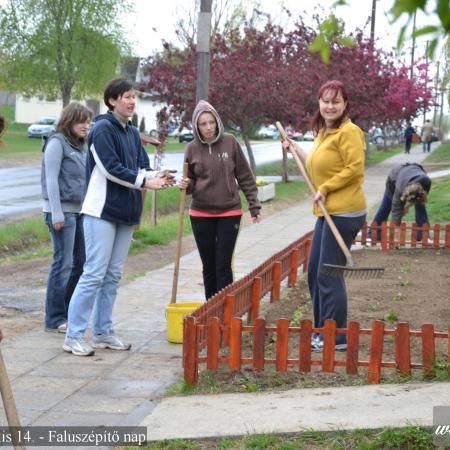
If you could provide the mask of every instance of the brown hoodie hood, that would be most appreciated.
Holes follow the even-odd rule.
[[[188,191],[192,196],[191,209],[214,213],[220,213],[240,209],[242,206],[237,185],[242,189],[248,201],[252,217],[258,215],[261,207],[257,197],[258,192],[255,180],[239,143],[232,135],[224,132],[224,127],[219,115],[213,106],[202,99],[197,105],[193,113],[192,119],[194,140],[187,145],[185,160],[188,164],[188,176],[191,181]],[[217,124],[217,131],[215,139],[209,143],[202,138],[198,129],[198,120],[200,115],[205,112],[209,112],[214,116]]]
[[[204,100],[200,100],[194,110],[192,117],[193,130],[194,138],[204,144],[208,143],[202,138],[200,133],[198,129],[198,120],[201,114],[207,112],[211,113],[214,117],[217,124],[216,137],[211,144],[216,142],[223,136],[224,132],[224,127],[220,117],[218,113],[213,106]]]

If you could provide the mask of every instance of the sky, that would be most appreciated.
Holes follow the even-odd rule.
[[[194,0],[163,0],[162,6],[155,7],[155,2],[146,0],[131,0],[135,7],[135,13],[125,18],[124,23],[130,39],[134,43],[133,47],[137,55],[144,57],[162,49],[161,38],[173,42],[177,42],[175,31],[176,18],[181,17],[188,11],[193,8]],[[259,0],[262,10],[269,13],[274,17],[278,16],[281,2],[295,15],[306,12],[306,17],[310,17],[315,12],[321,12],[321,16],[325,17],[335,0],[306,1],[302,0]],[[346,24],[347,31],[353,31],[357,28],[364,29],[369,36],[371,23],[365,24],[371,14],[372,0],[346,0],[349,5],[336,8],[336,15],[344,20]],[[377,0],[375,37],[380,39],[379,45],[388,50],[395,47],[398,34],[401,24],[401,19],[398,24],[391,25],[386,15],[395,0]],[[422,13],[418,13],[417,20],[417,26],[428,24],[431,20]],[[416,53],[423,56],[425,50],[425,39],[417,42]],[[410,52],[411,42],[406,42],[406,52]]]

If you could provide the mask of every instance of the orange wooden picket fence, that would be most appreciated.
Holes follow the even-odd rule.
[[[412,369],[422,369],[426,376],[434,376],[436,355],[436,339],[447,339],[447,359],[450,369],[450,347],[449,332],[435,332],[433,324],[423,324],[420,331],[411,331],[407,322],[399,322],[395,329],[385,329],[385,322],[374,320],[370,329],[361,329],[359,322],[350,322],[347,328],[336,328],[335,320],[326,320],[323,328],[313,328],[311,320],[302,320],[299,327],[289,327],[289,319],[278,319],[275,327],[266,325],[265,319],[257,318],[252,325],[244,325],[241,318],[233,318],[230,326],[222,326],[217,318],[211,317],[206,325],[197,325],[194,317],[186,317],[186,335],[190,337],[193,343],[198,332],[205,329],[207,337],[206,356],[199,356],[195,349],[195,345],[190,346],[185,356],[185,382],[190,385],[196,384],[198,379],[198,364],[205,363],[208,370],[216,370],[220,365],[226,365],[232,370],[239,371],[244,364],[250,365],[256,371],[264,370],[265,365],[273,364],[278,372],[286,372],[289,366],[294,366],[301,372],[310,372],[313,365],[321,366],[322,372],[334,372],[335,366],[345,366],[347,374],[356,375],[359,367],[368,367],[368,383],[380,383],[381,368],[392,368],[405,375],[410,375]],[[347,333],[347,347],[345,359],[335,359],[335,333]],[[395,361],[383,361],[384,337],[389,335],[395,336]],[[422,362],[411,362],[411,337],[420,337],[422,346]],[[360,335],[370,335],[370,352],[368,360],[359,360]],[[276,358],[265,358],[266,335],[274,332],[276,339]],[[312,333],[323,332],[324,340],[323,352],[314,354],[311,350],[311,341]],[[298,334],[297,358],[288,358],[289,334]],[[243,357],[243,333],[252,333],[251,356]],[[229,333],[229,350],[221,355],[220,348],[221,337],[225,332]]]
[[[450,224],[443,224],[425,225],[419,228],[416,223],[406,223],[402,222],[400,225],[400,232],[395,235],[395,225],[392,221],[389,224],[385,222],[379,225],[375,222],[370,226],[365,224],[362,229],[360,234],[356,240],[363,245],[367,245],[367,231],[371,228],[371,241],[372,245],[379,244],[382,250],[388,250],[396,247],[405,248],[403,247],[418,248],[450,248]],[[381,228],[381,239],[377,240],[377,228]],[[419,231],[422,231],[422,238],[419,242],[417,238]],[[433,238],[430,240],[430,235]]]
[[[361,366],[368,366],[368,382],[378,384],[382,367],[395,368],[401,373],[409,374],[412,369],[422,369],[427,376],[432,373],[435,356],[435,338],[449,339],[449,332],[435,332],[432,324],[424,324],[420,331],[410,331],[408,323],[398,323],[396,330],[385,330],[383,321],[373,321],[371,329],[361,329],[358,323],[351,321],[346,329],[337,329],[334,321],[327,321],[323,329],[314,329],[310,321],[302,321],[300,327],[289,327],[289,319],[278,319],[276,327],[266,327],[265,320],[259,317],[261,299],[269,292],[271,302],[279,301],[282,281],[288,277],[288,287],[296,286],[298,268],[302,265],[303,272],[307,272],[307,263],[312,234],[312,230],[271,257],[247,275],[226,287],[190,315],[184,318],[183,341],[183,357],[184,377],[187,384],[192,385],[197,383],[199,364],[206,363],[207,369],[217,369],[219,364],[226,364],[233,370],[239,370],[242,364],[249,364],[256,370],[263,370],[266,364],[275,364],[276,370],[285,371],[289,365],[296,366],[303,372],[309,372],[312,365],[321,365],[323,371],[332,372],[335,366],[345,366],[348,374],[356,374]],[[450,248],[450,224],[443,225],[423,226],[423,240],[417,241],[418,227],[414,224],[401,223],[399,240],[395,242],[394,225],[383,223],[381,227],[381,251],[396,247],[427,248]],[[345,361],[334,359],[335,333],[346,333],[348,344]],[[324,332],[324,349],[320,359],[312,359],[311,334],[315,332]],[[382,361],[384,335],[395,335],[395,361]],[[411,362],[410,337],[422,337],[422,363]],[[359,336],[371,334],[370,355],[368,361],[359,361]],[[266,333],[276,333],[276,359],[263,357]],[[288,333],[299,333],[298,359],[288,359]],[[253,333],[252,357],[242,357],[243,332]],[[356,241],[366,245],[368,225],[364,226]],[[376,224],[372,230],[372,244],[376,243]],[[433,233],[433,244],[428,241],[430,229]],[[247,325],[243,324],[242,317],[247,314]],[[450,339],[447,346],[450,356]]]

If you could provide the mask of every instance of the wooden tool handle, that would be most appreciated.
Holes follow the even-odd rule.
[[[5,364],[1,350],[0,351],[0,391],[8,424],[11,427],[21,427],[20,422],[15,403],[12,391]],[[15,450],[25,450],[25,446],[23,446],[17,442],[17,433],[13,431],[12,434],[12,443]]]
[[[172,289],[171,299],[170,303],[176,303],[177,289],[178,284],[179,270],[181,250],[181,245],[183,229],[184,219],[184,212],[186,200],[186,189],[182,189],[180,193],[179,216],[177,236],[175,261],[173,282]],[[188,164],[189,163],[185,162],[183,168],[183,178],[186,178],[188,174]]]
[[[350,264],[353,264],[353,260],[349,250],[346,245],[342,237],[334,223],[325,206],[323,202],[320,199],[317,203],[323,214],[332,232],[335,237],[337,242],[347,259]],[[279,132],[282,139],[290,141],[290,149],[294,159],[302,175],[306,181],[310,190],[313,195],[315,195],[317,191],[310,179],[304,167],[302,162],[289,139],[288,138],[285,131],[280,122],[276,122],[276,126]]]

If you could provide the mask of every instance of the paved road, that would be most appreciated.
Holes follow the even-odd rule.
[[[41,207],[40,165],[33,165],[35,166],[0,169],[0,220],[15,215],[27,212]],[[282,159],[281,147],[278,141],[255,144],[253,147],[256,163],[258,165]],[[183,153],[169,153],[164,155],[161,168],[169,168],[176,169],[181,175],[183,162]],[[302,145],[308,151],[313,143],[310,142],[303,142]],[[245,154],[247,154],[246,150],[244,149]]]

